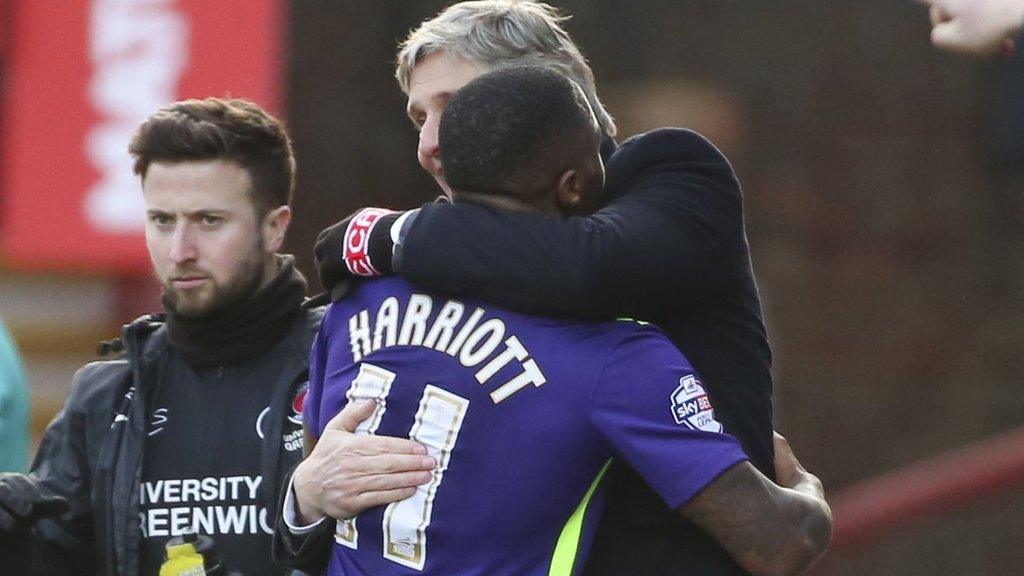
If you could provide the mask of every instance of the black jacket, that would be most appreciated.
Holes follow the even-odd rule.
[[[567,218],[501,211],[468,203],[425,205],[408,226],[394,266],[408,280],[431,291],[480,298],[508,308],[541,315],[592,318],[628,316],[657,323],[689,359],[706,384],[720,422],[741,441],[754,466],[773,478],[771,359],[744,227],[740,186],[728,161],[708,140],[684,129],[663,129],[632,138],[606,155],[607,189],[614,198],[605,208],[588,217]],[[610,498],[585,572],[592,576],[746,575],[714,540],[671,511],[633,471],[622,468],[611,479]],[[300,539],[292,537],[279,523],[274,552],[305,566],[318,566],[314,559],[326,560],[332,526]]]
[[[178,356],[171,356],[164,327],[158,317],[145,316],[126,326],[123,333],[124,353],[118,359],[89,363],[75,374],[65,406],[47,429],[30,472],[45,493],[65,496],[71,509],[59,518],[39,521],[15,557],[0,558],[0,566],[31,565],[24,572],[33,576],[81,575],[136,576],[139,562],[139,487],[144,446],[147,398],[155,396],[154,383],[161,379],[152,377]],[[264,493],[266,509],[274,511],[276,496],[285,473],[301,458],[301,451],[282,450],[282,427],[298,387],[307,381],[309,351],[322,315],[322,310],[304,310],[289,333],[269,351],[285,376],[276,383],[262,458],[262,477],[275,480]]]

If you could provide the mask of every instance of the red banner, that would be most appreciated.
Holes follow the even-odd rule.
[[[7,42],[0,143],[0,257],[4,265],[27,269],[54,270],[75,269],[148,273],[149,263],[143,240],[144,210],[139,182],[132,172],[127,146],[136,127],[157,108],[177,99],[211,96],[230,96],[250,99],[278,114],[282,112],[281,68],[284,32],[284,3],[280,0],[93,0],[70,2],[63,0],[23,0],[14,4],[12,24],[0,33],[13,35]]]

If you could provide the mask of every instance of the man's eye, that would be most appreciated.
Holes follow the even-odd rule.
[[[202,216],[202,222],[204,225],[211,226],[219,224],[222,220],[222,218],[215,216]]]
[[[154,215],[150,217],[152,222],[159,226],[164,226],[168,225],[172,223],[171,217],[164,215]]]

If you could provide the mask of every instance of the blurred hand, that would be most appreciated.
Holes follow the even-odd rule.
[[[950,51],[969,55],[986,57],[1001,53],[1008,54],[1014,50],[1014,40],[1024,24],[1024,0],[917,0],[930,6],[930,15],[933,28],[931,36],[932,42],[936,47]]]
[[[425,447],[409,439],[370,435],[358,435],[354,433],[359,423],[372,415],[375,405],[373,401],[349,402],[343,410],[330,421],[310,454],[296,469],[293,478],[299,520],[306,525],[327,516],[339,519],[349,519],[369,508],[393,502],[412,496],[417,486],[428,482],[436,465],[435,460],[427,455]]]
[[[68,509],[68,504],[64,498],[57,496],[44,496],[39,488],[31,478],[23,474],[13,473],[0,473],[0,531],[11,532],[18,529],[29,528],[40,518],[59,514]]]

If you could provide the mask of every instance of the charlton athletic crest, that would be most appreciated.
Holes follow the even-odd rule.
[[[692,429],[719,433],[723,431],[722,425],[715,420],[713,408],[705,390],[699,380],[693,375],[683,377],[679,381],[679,385],[671,395],[672,409],[673,416],[677,424],[688,426]]]
[[[293,399],[291,406],[291,413],[288,417],[288,420],[294,424],[301,426],[303,423],[303,412],[304,402],[308,392],[308,382],[300,386],[296,394]]]

